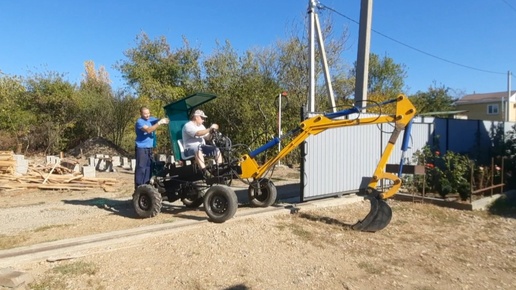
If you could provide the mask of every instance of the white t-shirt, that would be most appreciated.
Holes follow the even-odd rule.
[[[188,121],[184,126],[182,130],[182,138],[185,149],[193,150],[196,152],[201,144],[205,144],[204,136],[197,136],[194,134],[200,130],[204,130],[206,129],[204,125],[202,125],[202,124],[198,126],[194,121]]]

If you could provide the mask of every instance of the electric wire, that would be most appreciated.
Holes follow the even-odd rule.
[[[455,65],[477,71],[494,74],[505,75],[507,72],[499,72],[488,70],[477,68],[446,59],[430,53],[424,51],[415,47],[402,42],[397,40],[378,31],[373,29],[370,30],[390,40],[408,48],[436,59]],[[359,22],[353,19],[334,9],[323,4],[319,4],[318,7],[322,9],[327,9],[359,25]]]
[[[507,1],[505,0],[501,0],[514,11],[516,12],[516,8]]]

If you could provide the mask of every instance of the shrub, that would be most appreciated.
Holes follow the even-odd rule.
[[[468,199],[470,192],[470,170],[473,163],[467,156],[449,151],[443,155],[437,150],[431,150],[431,147],[426,146],[421,150],[416,151],[413,158],[415,163],[419,165],[424,165],[426,170],[426,181],[423,185],[423,178],[414,178],[414,186],[420,191],[424,190],[438,193],[442,198],[451,193],[459,193],[463,200]]]

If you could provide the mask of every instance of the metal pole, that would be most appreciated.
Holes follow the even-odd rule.
[[[506,104],[507,104],[506,114],[507,116],[505,120],[506,121],[511,121],[511,116],[509,111],[509,107],[511,95],[511,73],[512,72],[508,71],[507,80],[507,87],[508,95]]]
[[[336,107],[334,95],[331,80],[330,74],[327,62],[327,55],[326,57],[324,42],[322,32],[320,26],[318,14],[314,13],[315,24],[316,32],[317,30],[318,42],[322,59],[322,64],[324,72],[324,74],[326,82],[326,86],[328,91],[331,104],[333,112],[337,112]]]
[[[314,31],[314,24],[316,1],[312,0],[309,0],[309,5],[308,12],[310,15],[309,38],[309,43],[310,65],[310,89],[308,101],[308,108],[310,112],[315,112],[315,54]]]
[[[367,99],[368,77],[370,42],[373,0],[361,0],[361,7],[359,29],[359,41],[357,55],[357,65],[355,89],[355,105],[359,107],[365,107]],[[362,102],[357,102],[357,100],[362,100]]]
[[[280,142],[278,142],[278,152],[281,152],[281,124],[282,106],[282,95],[281,92],[278,96],[278,138],[280,138]],[[281,165],[281,160],[279,160],[277,165]]]

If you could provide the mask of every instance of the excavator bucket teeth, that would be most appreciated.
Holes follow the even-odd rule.
[[[392,216],[392,211],[389,205],[383,200],[379,198],[375,197],[369,197],[371,205],[370,211],[366,217],[352,226],[353,231],[354,230],[369,232],[375,232],[380,230],[386,227],[390,223]]]

